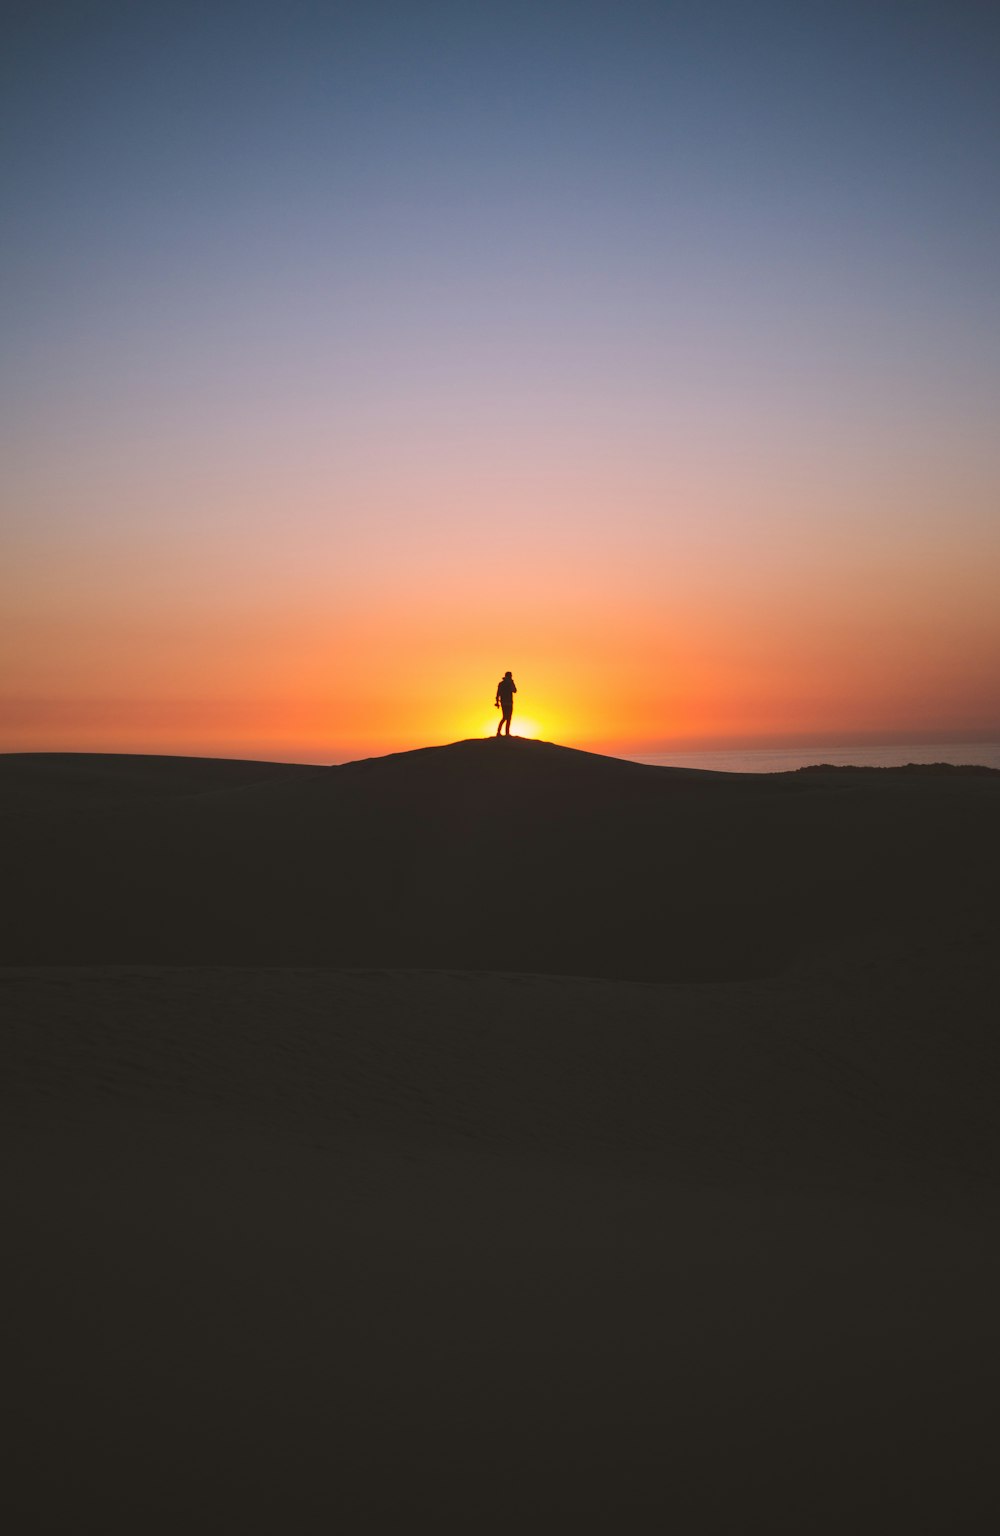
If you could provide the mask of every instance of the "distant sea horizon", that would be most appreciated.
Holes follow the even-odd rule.
[[[1000,742],[935,742],[927,743],[838,746],[789,746],[742,749],[664,752],[659,754],[628,755],[628,760],[659,766],[674,766],[735,773],[779,773],[824,764],[836,766],[881,767],[939,763],[984,766],[1000,770]]]

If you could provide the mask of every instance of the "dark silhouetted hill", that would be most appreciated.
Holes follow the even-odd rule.
[[[308,964],[512,970],[642,979],[722,980],[777,973],[805,950],[884,934],[920,943],[985,942],[998,917],[996,861],[1000,846],[1000,775],[869,770],[737,775],[652,767],[517,738],[456,743],[328,768],[164,757],[14,755],[0,759],[0,788],[9,899],[0,952],[2,963]]]

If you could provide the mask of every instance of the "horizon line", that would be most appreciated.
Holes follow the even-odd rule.
[[[248,753],[232,755],[209,750],[176,750],[92,748],[0,748],[0,757],[74,757],[157,758],[202,761],[261,763],[275,766],[338,767],[368,761],[496,740],[512,740],[635,763],[656,765],[674,757],[745,756],[817,751],[865,751],[960,747],[1000,747],[1000,731],[992,735],[970,732],[967,736],[875,737],[845,741],[786,739],[742,745],[669,746],[658,750],[626,751],[579,745],[512,733],[511,737],[472,736],[373,751],[360,750],[356,756],[333,757],[317,752],[309,756],[283,757],[260,756],[251,749]]]

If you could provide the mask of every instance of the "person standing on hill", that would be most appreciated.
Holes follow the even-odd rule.
[[[495,705],[502,710],[501,720],[496,733],[498,738],[506,725],[506,735],[509,737],[513,705],[513,696],[517,691],[509,669],[498,685],[495,700]]]

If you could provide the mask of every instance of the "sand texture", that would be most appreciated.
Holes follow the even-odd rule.
[[[653,769],[515,740],[460,745],[329,769],[155,758],[0,757],[6,897],[0,952],[4,1377],[10,1419],[3,1504],[16,1531],[398,1531],[418,1520],[440,1530],[767,1532],[989,1531],[1000,1516],[994,1462],[999,1339],[1000,774],[831,770],[760,778]]]

